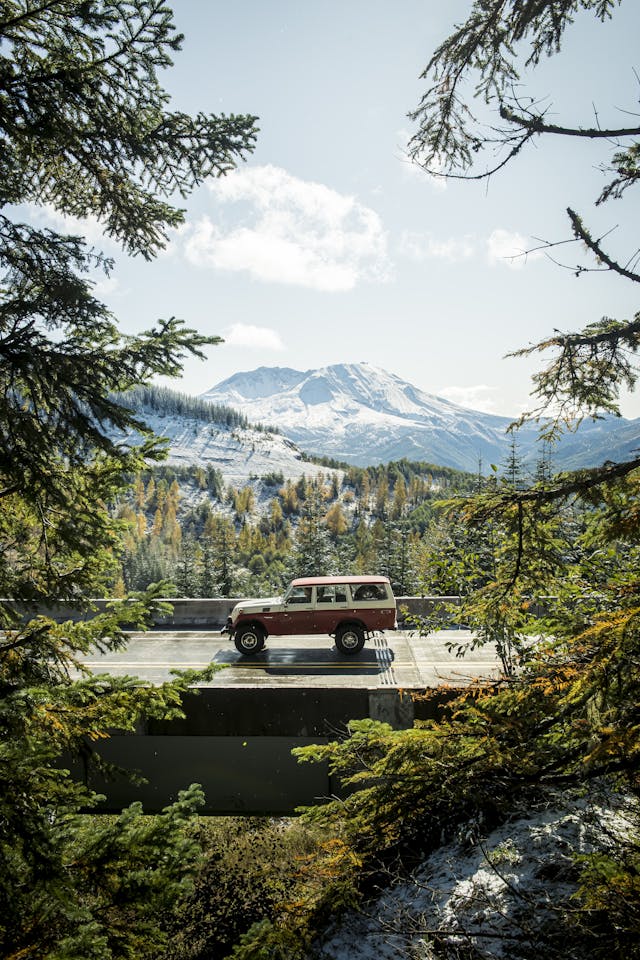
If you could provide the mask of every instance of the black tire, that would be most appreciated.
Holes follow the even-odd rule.
[[[242,655],[249,656],[258,653],[264,648],[265,642],[265,632],[259,625],[255,624],[239,628],[235,633],[234,642],[237,649]]]
[[[344,624],[339,627],[336,633],[335,640],[335,645],[340,652],[347,655],[353,655],[359,653],[363,648],[365,641],[364,633],[361,627],[355,624]]]

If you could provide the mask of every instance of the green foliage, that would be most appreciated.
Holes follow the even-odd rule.
[[[229,960],[306,960],[310,944],[309,937],[300,937],[296,932],[287,927],[283,928],[278,927],[268,920],[263,920],[255,923],[247,932],[242,934],[238,943],[229,956]]]
[[[2,89],[11,108],[3,111],[2,132],[3,151],[0,163],[1,203],[48,202],[62,212],[81,218],[94,213],[104,223],[106,230],[130,252],[152,257],[166,241],[166,229],[182,223],[184,213],[158,198],[175,194],[185,196],[207,176],[225,174],[252,147],[255,137],[254,117],[192,116],[168,110],[169,96],[159,83],[158,74],[169,66],[183,39],[175,28],[172,12],[163,0],[132,0],[126,3],[78,3],[71,1],[35,7],[20,0],[8,0],[3,5],[0,21],[2,40]]]
[[[242,817],[200,821],[197,832],[198,843],[204,852],[204,861],[192,892],[171,921],[171,945],[165,955],[166,960],[194,960],[201,957],[220,960],[227,957],[238,942],[254,942],[257,929],[261,941],[267,930],[269,949],[281,940],[282,918],[295,914],[298,905],[310,903],[318,896],[317,882],[311,872],[311,866],[322,849],[322,841],[315,830],[304,826],[301,822]],[[290,945],[303,942],[304,937],[288,929],[285,936]],[[259,949],[268,949],[263,942]]]
[[[285,479],[283,474],[280,470],[279,472],[273,472],[263,475],[260,479],[262,480],[263,484],[269,487],[278,487],[284,484]]]
[[[186,194],[207,176],[227,172],[254,145],[254,117],[190,117],[168,110],[169,97],[157,78],[182,43],[164,0],[39,4],[8,0],[0,11],[0,592],[0,817],[0,949],[14,960],[156,956],[164,940],[157,915],[185,895],[199,858],[188,828],[203,797],[193,786],[159,817],[147,819],[135,805],[113,821],[90,822],[80,812],[96,805],[98,798],[63,769],[71,756],[100,766],[99,744],[115,730],[132,731],[141,716],[179,716],[182,696],[196,679],[192,672],[156,689],[135,679],[86,675],[77,658],[90,649],[116,650],[126,642],[125,627],[146,624],[168,585],[158,584],[92,618],[89,597],[117,575],[115,560],[128,518],[114,519],[112,507],[134,473],[163,450],[145,424],[116,397],[156,375],[177,376],[185,356],[219,340],[185,328],[176,318],[159,320],[153,328],[136,336],[122,336],[113,317],[93,296],[92,270],[110,271],[112,263],[85,246],[84,240],[15,221],[26,204],[48,204],[60,214],[93,217],[129,252],[152,258],[184,215],[165,198]],[[60,624],[35,612],[67,601],[88,614],[85,622]],[[177,536],[173,489],[161,486],[152,494],[166,506],[161,533],[167,540]],[[133,431],[143,436],[138,449],[123,438]]]
[[[353,721],[346,741],[295,750],[300,759],[313,762],[327,761],[349,791],[343,799],[308,811],[305,816],[332,829],[343,828],[354,848],[373,859],[390,856],[396,850],[426,852],[465,820],[479,817],[485,823],[495,822],[519,801],[524,803],[552,788],[565,788],[608,775],[632,788],[640,754],[640,718],[636,707],[640,699],[640,673],[635,655],[640,634],[638,608],[630,608],[625,615],[601,615],[595,625],[579,636],[532,647],[526,666],[510,682],[459,694],[449,705],[446,718],[408,731],[395,731],[375,721]]]
[[[318,485],[304,485],[304,505],[301,518],[297,527],[292,552],[288,559],[288,570],[291,578],[302,576],[323,576],[340,572],[338,558],[325,519],[325,510],[322,498],[322,493]]]
[[[512,356],[527,356],[554,348],[558,351],[552,363],[533,377],[534,389],[531,393],[540,400],[540,406],[531,414],[523,415],[519,422],[536,417],[553,403],[556,413],[543,430],[543,437],[550,439],[557,437],[562,426],[579,424],[586,416],[596,419],[602,417],[604,412],[620,416],[619,397],[622,387],[633,391],[637,378],[636,355],[640,346],[640,314],[636,314],[631,322],[621,322],[606,318],[586,326],[582,332],[549,337],[530,347],[515,352]],[[586,230],[573,214],[575,237],[586,242],[589,238]]]
[[[163,937],[155,922],[155,912],[180,895],[197,864],[196,851],[184,829],[202,801],[201,793],[193,787],[159,818],[147,820],[136,805],[109,827],[88,826],[80,811],[95,806],[99,798],[83,785],[74,781],[63,767],[68,756],[81,757],[87,765],[100,764],[99,745],[114,730],[133,731],[141,716],[167,718],[181,715],[181,699],[195,677],[187,673],[173,683],[156,688],[129,677],[90,676],[71,682],[70,669],[81,669],[76,656],[91,649],[116,649],[126,643],[123,626],[143,625],[157,603],[152,592],[147,596],[118,604],[87,622],[58,624],[42,616],[7,631],[0,652],[0,833],[1,891],[3,903],[10,905],[0,926],[0,942],[5,956],[99,957],[150,956]],[[156,593],[166,592],[166,585],[157,585]]]
[[[67,772],[50,766],[53,755],[41,743],[21,761],[11,763],[31,772],[31,779],[14,784],[14,789],[27,788],[31,803],[21,804],[21,822],[9,821],[14,830],[0,841],[4,868],[0,880],[3,908],[0,923],[0,939],[5,957],[47,956],[69,958],[155,957],[167,938],[158,925],[156,917],[188,893],[200,861],[200,850],[186,829],[205,798],[196,786],[180,794],[178,801],[156,817],[145,817],[139,804],[134,804],[116,818],[92,817],[77,812],[81,806],[94,806],[97,798],[80,785],[69,782]],[[32,777],[36,762],[50,771],[47,779]],[[0,815],[5,822],[6,805],[3,801]]]

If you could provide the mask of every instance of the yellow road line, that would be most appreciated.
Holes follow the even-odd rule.
[[[282,663],[270,662],[266,663],[248,662],[236,662],[218,663],[214,661],[214,665],[244,669],[271,669],[276,667],[284,669],[297,669],[301,667],[308,667],[330,669],[379,669],[381,665],[376,662],[366,663],[337,663],[333,664],[324,662],[314,663],[315,662]],[[84,661],[85,666],[107,668],[119,667],[143,669],[165,669],[169,668],[184,669],[204,668],[209,666],[211,662],[199,663],[171,663],[157,662],[149,663],[137,662],[133,663],[116,661],[104,663],[89,662]]]

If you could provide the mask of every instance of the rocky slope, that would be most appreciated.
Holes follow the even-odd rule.
[[[125,397],[124,401],[155,434],[168,440],[168,455],[166,463],[182,466],[195,465],[219,469],[226,483],[241,485],[253,478],[280,473],[284,479],[297,479],[304,474],[308,477],[329,471],[306,461],[303,453],[294,442],[283,435],[263,427],[257,428],[243,422],[244,418],[231,416],[210,414],[206,407],[194,398],[157,388],[148,388],[144,391]]]

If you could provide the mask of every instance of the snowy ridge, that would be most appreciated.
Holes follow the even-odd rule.
[[[362,466],[406,458],[476,472],[480,460],[486,468],[504,458],[510,441],[505,431],[512,419],[471,410],[421,390],[380,368],[364,363],[350,363],[301,372],[289,368],[265,367],[233,375],[202,394],[202,399],[235,407],[253,422],[272,422],[307,453],[324,455]],[[640,447],[640,420],[629,421],[608,416],[594,423],[586,421],[577,433],[565,436],[555,453],[554,464],[560,469],[594,465],[608,458],[624,459]],[[534,461],[538,455],[536,427],[529,425],[519,431],[517,439],[524,460]]]
[[[297,479],[303,474],[311,478],[321,472],[328,474],[329,470],[305,461],[302,452],[293,442],[282,435],[249,427],[229,427],[223,424],[207,422],[195,417],[186,417],[170,414],[163,415],[143,408],[138,415],[158,436],[167,438],[169,443],[166,463],[183,466],[191,465],[212,466],[219,469],[227,483],[238,484],[246,483],[250,478],[264,476],[271,473],[281,473],[285,479]]]

